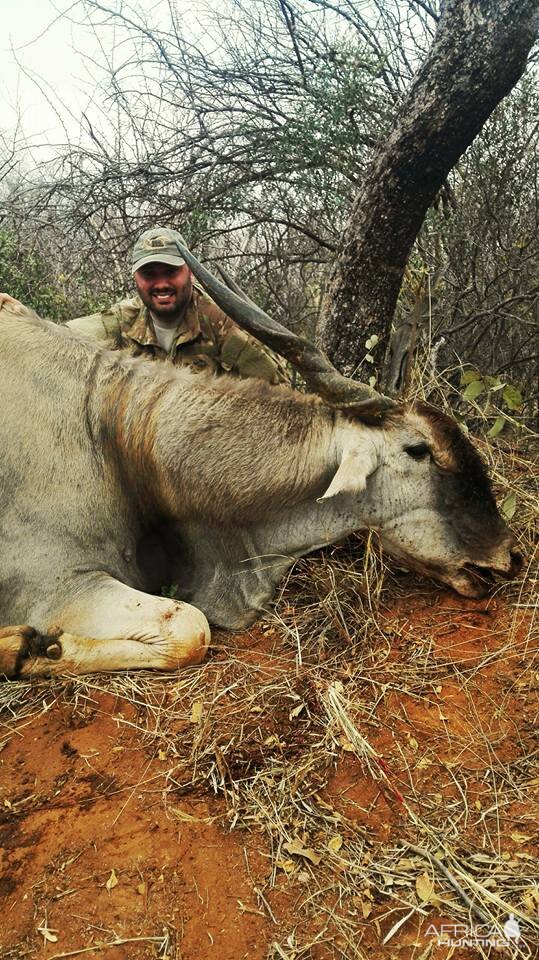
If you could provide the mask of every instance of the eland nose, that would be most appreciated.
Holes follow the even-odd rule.
[[[511,560],[511,564],[509,574],[512,578],[519,574],[523,567],[524,562],[524,558],[522,553],[519,549],[515,548],[511,548],[510,551]]]

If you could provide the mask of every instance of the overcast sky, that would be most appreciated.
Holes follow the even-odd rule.
[[[4,132],[13,130],[19,119],[25,133],[36,142],[44,140],[52,142],[65,138],[54,108],[48,101],[64,103],[76,110],[88,99],[88,95],[77,93],[89,88],[86,68],[75,48],[87,52],[91,50],[88,31],[79,27],[74,38],[74,26],[58,14],[69,7],[66,0],[60,0],[61,5],[54,6],[49,0],[2,0],[2,38],[0,42],[2,54],[2,86],[0,94],[0,124]]]
[[[0,88],[0,133],[8,137],[18,128],[18,140],[25,136],[34,144],[56,144],[77,139],[82,111],[92,114],[91,104],[95,99],[99,105],[101,95],[98,86],[106,74],[95,61],[103,61],[101,43],[108,56],[116,45],[114,40],[124,35],[121,26],[112,19],[96,33],[85,18],[83,0],[0,0],[2,24],[0,43],[2,70],[2,84]],[[143,0],[138,5],[154,26],[168,24],[170,15],[167,0]],[[193,30],[200,26],[206,4],[197,0],[176,0],[183,26],[189,21]],[[107,0],[106,6],[116,10],[124,6],[122,0]],[[221,0],[208,0],[207,8],[219,8]],[[51,152],[38,153],[33,155],[36,160]],[[124,50],[120,44],[118,56],[122,59]],[[101,119],[107,112],[97,107]],[[93,19],[98,23],[99,15]]]

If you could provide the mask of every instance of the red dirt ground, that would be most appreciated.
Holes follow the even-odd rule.
[[[79,956],[93,960],[259,960],[286,955],[272,952],[272,943],[284,943],[297,924],[305,933],[316,918],[303,922],[300,917],[301,890],[295,877],[281,874],[276,887],[270,889],[271,851],[261,834],[228,828],[223,799],[202,793],[178,800],[172,817],[162,796],[162,763],[128,724],[135,707],[108,693],[92,693],[92,701],[78,710],[61,701],[23,726],[0,754],[0,902],[2,913],[0,937],[4,958]],[[430,699],[391,691],[368,733],[371,744],[388,762],[395,788],[406,795],[421,814],[421,802],[439,803],[441,813],[456,791],[450,764],[467,771],[468,803],[473,812],[469,835],[484,828],[480,814],[489,803],[490,786],[484,775],[493,758],[473,738],[479,724],[495,747],[497,757],[508,761],[518,753],[528,730],[531,743],[537,714],[528,686],[518,686],[524,652],[482,670],[480,690],[470,700],[458,676],[433,689]],[[437,649],[460,665],[495,650],[508,639],[499,628],[503,610],[430,590],[390,611],[396,629],[390,659],[405,662],[426,625]],[[324,799],[351,822],[364,824],[375,844],[397,839],[406,825],[406,813],[390,789],[373,780],[354,754],[344,752],[323,792]],[[411,921],[386,948],[379,944],[396,917],[376,928],[371,919],[358,918],[358,941],[368,956],[419,960],[428,943]],[[240,658],[256,660],[262,649],[267,658],[268,640],[255,630],[238,644]],[[336,943],[296,952],[290,946],[287,958],[321,958],[342,956]],[[508,855],[533,849],[511,841],[512,818],[523,814],[518,808],[505,810]],[[434,947],[429,959],[478,957],[473,951]],[[380,913],[375,901],[373,917]]]

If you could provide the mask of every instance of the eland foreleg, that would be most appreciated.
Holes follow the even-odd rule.
[[[211,636],[205,614],[192,605],[169,598],[152,596],[132,588],[106,575],[93,575],[89,583],[79,583],[76,593],[49,621],[41,634],[27,626],[10,627],[0,630],[0,673],[12,678],[44,675],[55,676],[137,669],[173,670],[202,662]]]

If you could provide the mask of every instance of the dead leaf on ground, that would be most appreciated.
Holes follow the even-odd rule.
[[[335,835],[331,837],[328,843],[328,849],[334,852],[338,852],[341,848],[343,844],[343,838],[339,835]]]
[[[190,719],[191,723],[195,724],[199,723],[202,717],[203,709],[203,700],[198,700],[193,703],[191,711]]]
[[[56,936],[56,930],[49,929],[46,923],[45,923],[37,928],[37,932],[42,936],[44,940],[44,944],[48,942],[55,943],[58,941],[58,936]]]
[[[372,904],[365,900],[361,900],[361,908],[363,919],[367,920],[372,912],[373,908]]]
[[[431,877],[425,872],[417,877],[415,887],[417,896],[421,903],[427,903],[432,902],[435,897],[434,885]]]
[[[300,856],[308,860],[316,866],[321,862],[321,857],[311,848],[306,848],[300,840],[295,840],[283,844],[283,849],[287,852],[293,855]]]
[[[296,868],[296,862],[290,858],[288,859],[279,859],[275,862],[278,869],[281,869],[288,875],[294,872]]]
[[[511,832],[510,836],[513,841],[518,844],[522,844],[527,842],[533,839],[531,836],[527,835],[517,832]]]

